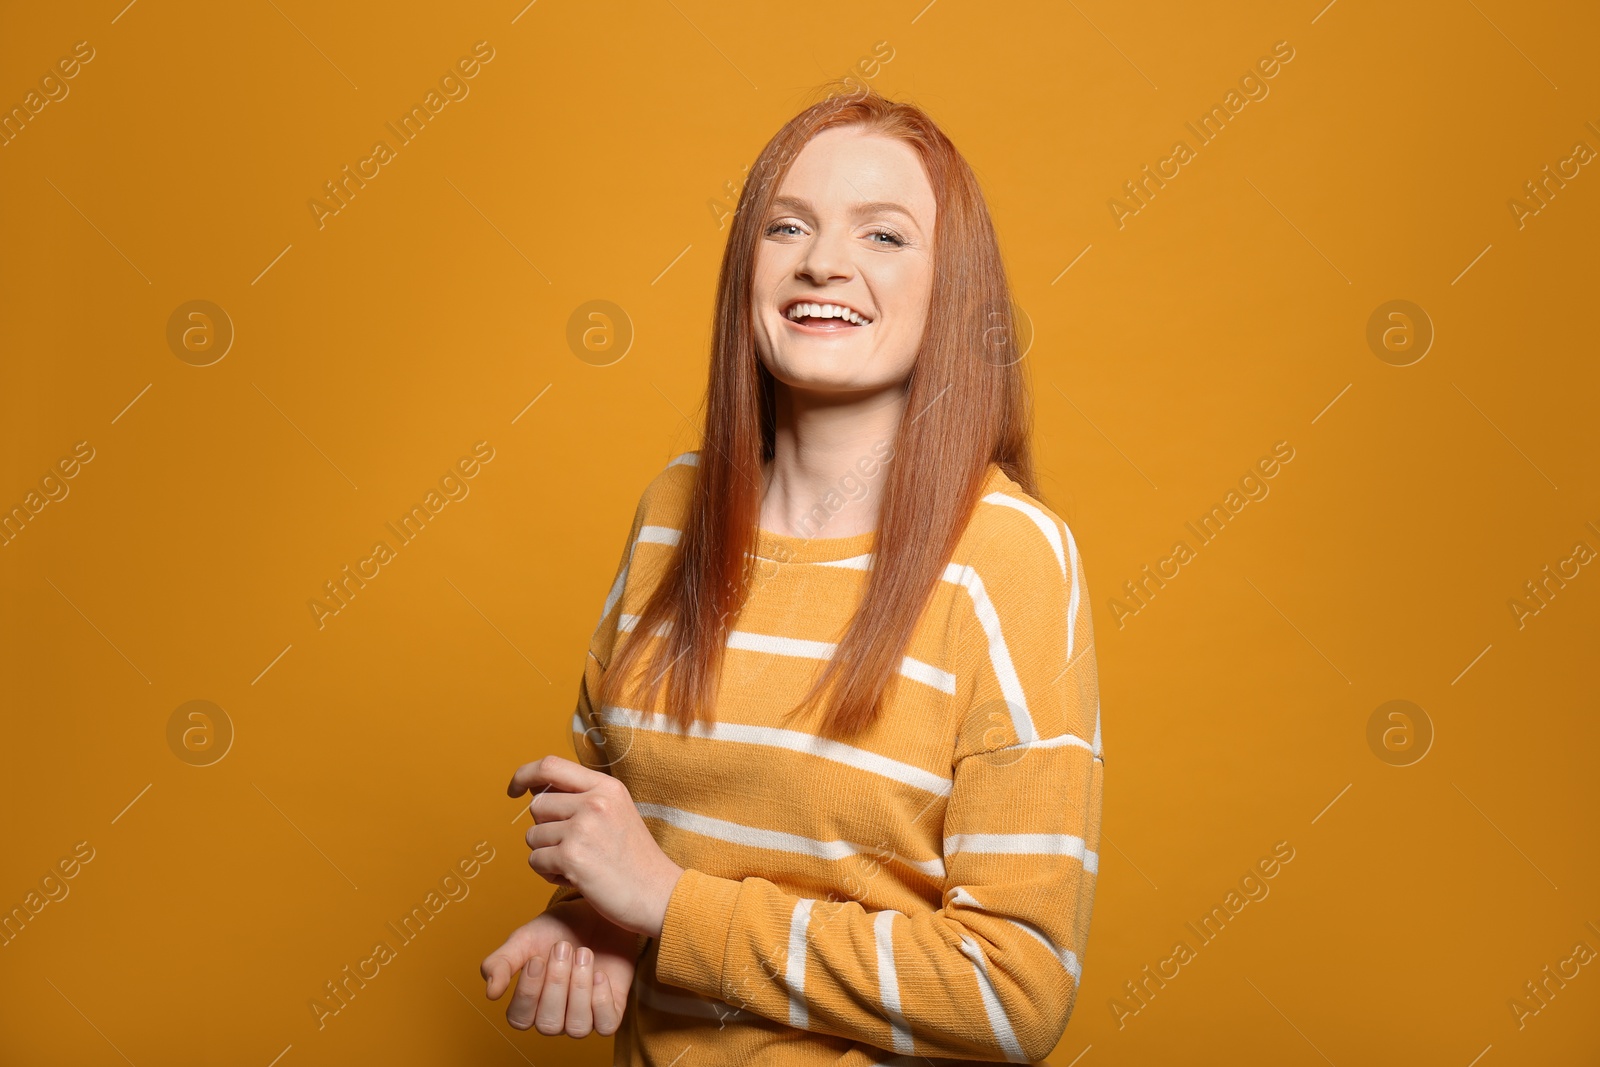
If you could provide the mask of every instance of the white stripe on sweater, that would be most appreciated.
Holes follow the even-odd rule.
[[[631,565],[633,555],[639,543],[655,543],[669,545],[677,545],[681,537],[681,530],[662,526],[642,526],[638,538],[628,547],[626,559],[606,599],[600,619],[596,626],[597,632],[616,604],[623,592]]]
[[[1097,873],[1098,857],[1095,852],[1087,850],[1084,839],[1075,835],[1042,833],[970,833],[949,835],[944,838],[944,855],[948,857],[959,852],[987,854],[1038,855],[1064,855],[1079,859],[1086,871]]]
[[[686,831],[744,846],[829,860],[838,860],[871,853],[878,854],[873,846],[861,845],[842,840],[822,841],[786,832],[754,827],[659,804],[634,802],[642,818],[654,818]],[[896,853],[888,857],[932,879],[942,879],[946,875],[943,859],[913,860]]]
[[[1066,660],[1070,663],[1073,658],[1074,640],[1080,600],[1079,575],[1079,560],[1077,548],[1069,527],[1063,521],[1062,528],[1066,537],[1071,562],[1070,589],[1067,624],[1067,643]]]
[[[813,900],[801,897],[797,902],[791,915],[785,978],[789,999],[789,1011],[790,1025],[798,1029],[807,1029],[809,1022],[808,1006],[804,998],[807,955],[807,932]]]
[[[1041,738],[1034,741],[1021,743],[988,750],[973,754],[973,757],[987,755],[1063,747],[1078,747],[1093,752],[1092,743],[1076,735],[1068,733],[1048,738]]]
[[[677,545],[681,539],[681,530],[664,526],[646,525],[641,527],[638,543],[655,543],[667,545]]]
[[[1078,551],[1070,529],[1064,521],[1052,518],[1039,508],[1025,500],[1000,492],[994,492],[982,497],[983,502],[1012,508],[1026,515],[1044,534],[1056,558],[1064,579],[1068,581],[1070,590],[1066,624],[1066,662],[1072,662],[1076,625],[1080,600]],[[1067,553],[1063,554],[1063,534]]]
[[[910,1029],[901,1009],[900,990],[893,944],[893,920],[899,913],[890,908],[875,913],[873,925],[878,972],[879,990],[884,1012],[890,1022],[893,1047],[896,1052],[914,1052],[914,1043]]]
[[[728,632],[726,647],[733,649],[801,658],[824,660],[830,660],[838,647],[835,643],[796,638],[738,630]],[[955,694],[956,678],[953,673],[905,655],[901,660],[900,674],[948,694]],[[619,619],[618,629],[622,632],[632,632],[637,625],[640,616],[625,613]],[[663,622],[655,631],[656,636],[664,634],[667,624]]]
[[[1078,955],[1068,948],[1055,945],[1035,926],[1027,922],[1007,916],[997,916],[1028,933],[1044,946],[1073,978],[1075,982],[1081,982],[1081,964]],[[987,911],[964,886],[957,886],[952,891],[947,905],[958,904],[973,910]]]
[[[1009,1062],[1027,1062],[1002,1003],[988,974],[987,963],[981,949],[972,938],[962,935],[961,947],[964,954],[972,961],[981,999],[997,1044],[1004,1051]]]
[[[820,660],[831,660],[837,649],[837,644],[747,631],[734,630],[729,632],[727,644],[729,648]],[[949,694],[954,694],[956,683],[955,675],[925,662],[907,656],[902,658],[900,674]]]
[[[805,732],[783,728],[699,720],[693,726],[690,736],[735,743],[769,746],[806,754],[878,775],[919,790],[946,797],[953,786],[950,779],[877,753]],[[600,715],[601,722],[662,733],[681,732],[675,721],[664,714],[606,705]],[[582,733],[586,729],[575,712],[572,730]]]
[[[1002,492],[992,492],[981,498],[983,502],[1012,508],[1026,515],[1044,534],[1052,549],[1065,577],[1066,572],[1061,537],[1053,522],[1041,509],[1026,501]]]
[[[1092,745],[1092,750],[1096,758],[1103,761],[1101,728],[1100,713],[1100,701],[1097,693],[1096,719],[1094,735]]]
[[[1026,697],[1010,656],[1001,628],[999,616],[976,570],[970,564],[960,565],[953,562],[946,565],[944,580],[960,585],[966,589],[971,599],[975,616],[987,637],[990,660],[1002,693],[1012,713],[1014,731],[1021,742],[1031,742],[1039,738],[1027,705]]]

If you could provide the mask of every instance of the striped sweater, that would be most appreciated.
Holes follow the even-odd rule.
[[[594,707],[607,664],[675,550],[688,508],[696,452],[674,458],[642,494],[619,568],[590,644],[571,732],[577,758],[622,780],[663,851],[685,870],[670,898],[660,939],[641,937],[642,955],[616,1042],[615,1063],[669,1065],[691,1047],[693,1064],[847,1064],[1041,1060],[1058,1044],[1075,1000],[1092,907],[1103,781],[1097,676],[1088,595],[1077,545],[1064,522],[991,463],[981,499],[919,621],[876,723],[847,744],[814,735],[822,711],[785,719],[820,671],[861,599],[877,533],[809,539],[759,531],[757,577],[728,641],[715,716],[686,735],[657,708]],[[578,895],[562,886],[549,906]]]

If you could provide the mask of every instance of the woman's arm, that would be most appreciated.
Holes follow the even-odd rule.
[[[1086,593],[1070,534],[1060,525],[1063,553],[1058,557],[1027,552],[1019,559],[997,558],[961,574],[975,610],[959,638],[959,677],[973,679],[944,825],[946,884],[943,907],[927,914],[869,911],[855,900],[829,901],[796,897],[764,878],[726,879],[689,869],[680,879],[667,906],[656,966],[656,978],[798,1028],[841,1036],[900,1053],[1018,1061],[1043,1059],[1059,1041],[1074,1005],[1093,899],[1103,778],[1098,726],[1098,684]]]

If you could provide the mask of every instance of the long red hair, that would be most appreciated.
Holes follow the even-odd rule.
[[[849,737],[876,719],[886,686],[897,674],[911,635],[975,507],[990,461],[1028,492],[1037,495],[1029,443],[1031,417],[1009,287],[990,215],[973,171],[947,137],[921,108],[861,89],[820,99],[787,122],[760,152],[739,199],[719,273],[703,438],[679,548],[608,667],[599,703],[612,706],[645,651],[654,650],[632,699],[647,710],[667,684],[666,713],[687,731],[697,719],[712,719],[724,649],[753,577],[764,465],[774,451],[774,379],[756,355],[751,284],[758,243],[783,177],[802,148],[822,130],[845,125],[899,138],[918,152],[936,197],[932,289],[925,333],[906,385],[907,401],[885,474],[874,555],[863,599],[826,668],[794,711],[809,707],[836,683],[821,733]]]

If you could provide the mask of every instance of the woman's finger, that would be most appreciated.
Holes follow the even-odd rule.
[[[480,963],[480,974],[485,980],[488,999],[495,1000],[505,993],[531,955],[531,947],[527,927],[522,927],[512,933],[502,945]]]
[[[527,792],[543,788],[572,792],[580,792],[608,779],[609,775],[593,770],[581,764],[552,753],[535,762],[522,765],[514,774],[507,791],[509,796],[515,797]]]
[[[595,1031],[604,1036],[612,1036],[620,1026],[622,1006],[617,1003],[616,992],[611,985],[607,974],[602,970],[597,970],[594,979],[591,1000]]]
[[[540,995],[534,1025],[541,1033],[550,1036],[562,1033],[565,1027],[569,985],[572,967],[573,946],[569,941],[561,940],[552,949],[547,964],[543,991]]]
[[[547,881],[563,885],[568,873],[560,855],[560,846],[570,824],[564,821],[535,825],[528,830],[527,835],[530,850],[527,861],[529,867]]]
[[[497,1000],[509,986],[517,968],[503,950],[499,950],[485,959],[480,966],[480,973],[486,982],[486,994],[489,1000]]]
[[[593,962],[593,952],[586,946],[581,946],[577,950],[573,968],[566,1010],[565,1031],[569,1037],[580,1038],[587,1037],[593,1028],[591,1000],[594,971]]]
[[[525,842],[530,849],[552,846],[560,843],[566,832],[567,823],[562,820],[548,821],[532,824],[525,832]]]
[[[542,790],[533,794],[528,807],[536,822],[545,822],[569,818],[577,812],[583,803],[581,795],[551,790]]]
[[[517,987],[507,1007],[506,1016],[509,1025],[519,1030],[526,1030],[533,1025],[540,996],[546,976],[546,959],[535,953],[521,970]]]

